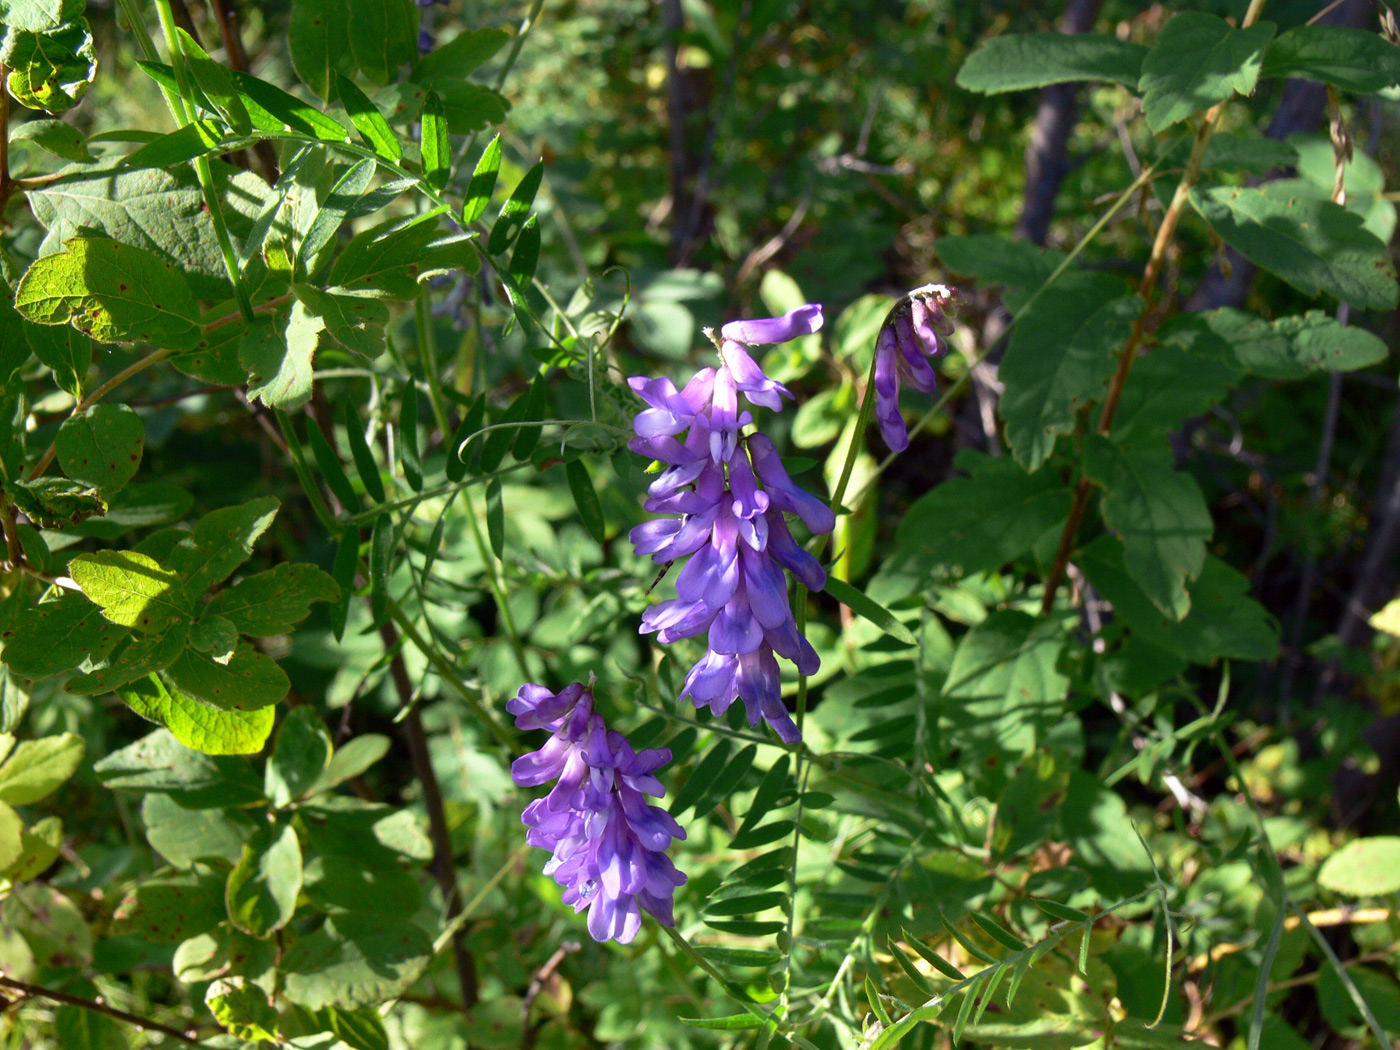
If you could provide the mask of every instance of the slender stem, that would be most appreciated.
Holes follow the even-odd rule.
[[[524,648],[510,610],[498,561],[484,540],[472,501],[468,498],[462,504],[467,522],[482,560],[484,573],[496,604],[502,627],[505,631],[520,671],[527,678],[531,676]]]
[[[1108,436],[1127,380],[1139,349],[1151,330],[1150,324],[1160,276],[1177,226],[1184,212],[1188,196],[1199,174],[1206,147],[1218,126],[1228,99],[1216,104],[1208,110],[1196,135],[1191,154],[1158,230],[1138,288],[1144,306],[1123,349],[1103,403],[1096,429],[1099,435]],[[1065,576],[1077,533],[1093,488],[1085,474],[1076,485],[1072,506],[1060,539],[1055,559],[1047,576],[1041,606],[1041,616],[1047,615],[1053,610],[1056,594]],[[1246,29],[1258,20],[1266,0],[1252,0],[1240,26]]]
[[[116,374],[76,404],[71,414],[78,415],[97,402],[128,379],[171,355],[173,351],[168,348],[160,348],[152,352]],[[56,453],[56,444],[52,442],[42,455],[29,475],[31,481],[40,477],[52,462]]]
[[[322,526],[328,533],[335,534],[340,531],[340,527],[311,475],[301,444],[290,419],[282,409],[275,409],[275,414],[297,477],[315,515]]]
[[[18,527],[16,510],[7,497],[0,496],[0,525],[3,529],[8,565],[11,569],[20,568],[23,562],[23,554],[17,531]]]
[[[452,433],[441,391],[440,374],[432,325],[428,290],[424,288],[415,301],[415,322],[420,354],[422,355],[430,402],[444,442],[450,441]]]
[[[831,507],[834,513],[839,513],[845,493],[855,465],[863,445],[863,438],[873,411],[876,396],[875,383],[875,372],[877,355],[872,355],[872,362],[867,374],[864,392],[851,439],[838,481],[832,496]]]
[[[462,914],[462,901],[456,878],[456,860],[441,789],[432,761],[428,742],[420,711],[413,700],[413,686],[408,675],[395,625],[385,622],[378,628],[386,651],[395,653],[390,662],[390,672],[404,715],[402,719],[403,733],[428,818],[430,837],[433,843],[433,855],[429,868],[443,896],[448,923]],[[470,1009],[478,1002],[479,992],[475,963],[466,945],[462,925],[457,923],[449,936],[453,946],[463,1009]]]
[[[453,686],[499,744],[510,750],[515,750],[516,742],[490,711],[486,708],[462,679],[453,665],[438,649],[423,638],[412,621],[397,602],[390,598],[388,604],[390,615],[404,635],[408,637],[444,680]]]
[[[0,975],[0,987],[8,987],[27,996],[42,998],[92,1011],[135,1026],[140,1030],[145,1029],[156,1031],[191,1046],[207,1046],[202,1040],[191,1034],[150,1019],[112,1007],[104,1003]]]

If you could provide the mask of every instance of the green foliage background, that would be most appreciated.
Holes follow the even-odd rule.
[[[1275,0],[1191,5],[971,3],[960,0],[458,0],[421,9],[410,0],[2,1],[0,501],[0,1047],[283,1046],[308,1050],[493,1047],[1381,1047],[1400,1036],[1396,696],[1400,434],[1393,360],[1400,32],[1387,8]],[[675,700],[698,645],[661,649],[634,628],[668,586],[628,543],[649,478],[625,445],[637,406],[626,375],[685,376],[711,359],[701,328],[811,302],[825,304],[827,326],[764,357],[798,405],[760,420],[803,485],[838,504],[826,593],[794,595],[823,668],[783,686],[805,730],[801,746]],[[595,674],[599,711],[637,747],[669,746],[666,803],[687,828],[674,932],[647,918],[634,945],[594,944],[525,843],[510,762],[541,741],[512,727],[503,706],[525,680],[560,686]],[[930,280],[965,291],[936,400],[904,396],[914,445],[894,458],[864,428],[874,337],[896,299]]]

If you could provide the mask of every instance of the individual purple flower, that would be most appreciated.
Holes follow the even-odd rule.
[[[899,408],[898,398],[902,379],[921,392],[930,393],[936,388],[936,376],[928,360],[946,353],[946,338],[952,327],[945,312],[958,300],[957,291],[943,285],[929,284],[908,293],[890,311],[877,337],[874,362],[875,412],[884,442],[894,452],[904,451],[909,443],[907,428]]]
[[[685,832],[668,812],[647,802],[646,796],[663,797],[664,789],[654,774],[671,759],[669,749],[634,751],[623,735],[607,729],[594,707],[590,684],[573,683],[556,694],[538,684],[525,684],[506,706],[520,729],[551,729],[552,736],[543,747],[514,761],[511,776],[519,787],[534,787],[556,780],[549,794],[528,804],[522,815],[529,844],[553,851],[542,871],[565,888],[561,899],[579,912],[588,910],[588,929],[594,940],[630,943],[638,933],[643,909],[665,925],[674,925],[672,901],[675,888],[687,880],[664,852],[674,839],[685,839]]]
[[[835,525],[830,508],[792,483],[772,442],[761,434],[744,434],[753,416],[738,409],[739,394],[754,405],[777,409],[792,392],[763,372],[746,347],[782,342],[819,331],[823,322],[820,304],[806,304],[778,318],[729,322],[717,333],[706,330],[719,351],[721,367],[703,369],[679,392],[669,380],[634,377],[628,382],[648,406],[636,415],[631,449],[668,465],[649,487],[645,508],[651,513],[679,515],[640,524],[630,533],[636,551],[662,564],[690,557],[676,579],[677,597],[645,610],[640,628],[664,644],[705,635],[708,651],[689,672],[681,695],[721,716],[736,698],[744,702],[751,725],[766,719],[782,740],[795,744],[801,736],[783,705],[777,655],[794,663],[802,674],[814,674],[821,661],[795,625],[783,569],[791,571],[810,591],[824,587],[824,569],[793,539],[783,513],[796,514],[813,534],[829,533]]]

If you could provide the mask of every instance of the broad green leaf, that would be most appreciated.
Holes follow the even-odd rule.
[[[212,60],[199,44],[182,28],[176,27],[176,34],[181,55],[195,86],[215,108],[235,134],[248,135],[252,129],[250,117],[241,99],[231,73],[225,66]]]
[[[1229,307],[1216,310],[1179,315],[1163,326],[1158,335],[1169,350],[1174,342],[1187,350],[1194,359],[1270,378],[1294,380],[1317,370],[1344,371],[1365,367],[1385,359],[1388,352],[1383,342],[1366,329],[1338,324],[1335,318],[1319,310],[1281,318],[1271,323],[1256,315]],[[1149,363],[1147,358],[1133,370]]]
[[[1388,245],[1397,226],[1397,205],[1387,196],[1385,171],[1376,160],[1364,152],[1355,152],[1344,166],[1345,207],[1363,218],[1363,227]],[[1285,182],[1291,188],[1319,199],[1331,200],[1335,188],[1336,170],[1332,145],[1328,136],[1295,134],[1289,137],[1288,144],[1296,155],[1295,165],[1299,178]]]
[[[139,467],[144,446],[144,428],[140,416],[128,406],[119,404],[96,404],[64,421],[55,440],[59,465],[70,478],[108,494],[116,492],[132,478]]]
[[[360,775],[388,753],[392,743],[388,737],[378,734],[363,734],[353,738],[334,751],[329,764],[316,783],[307,793],[311,795],[330,790],[344,782]]]
[[[410,80],[426,83],[441,77],[465,78],[488,60],[511,39],[510,34],[498,28],[490,27],[465,31],[421,57],[410,72]]]
[[[366,440],[364,429],[359,417],[357,407],[352,400],[347,400],[344,405],[344,413],[347,438],[357,470],[368,496],[377,503],[384,503],[386,496],[378,466]]]
[[[329,1022],[331,1030],[352,1050],[390,1050],[391,1045],[386,1027],[377,1009],[365,1007],[352,1011],[330,1008],[321,1011],[319,1015]]]
[[[175,944],[213,929],[226,918],[223,879],[208,871],[163,873],[144,879],[122,899],[112,917],[112,932],[118,935],[135,935],[155,944]]]
[[[847,582],[828,574],[824,591],[861,616],[873,623],[888,635],[908,645],[916,644],[917,640],[911,631],[887,609]]]
[[[285,410],[301,406],[310,399],[313,385],[313,361],[324,325],[322,318],[308,311],[300,299],[292,304],[284,326],[275,319],[261,320],[245,334],[239,348],[239,360],[248,372],[248,396],[273,408]]]
[[[268,760],[265,776],[265,794],[275,807],[282,808],[302,797],[325,772],[332,757],[333,748],[330,734],[313,708],[301,705],[289,713],[278,730],[273,754]]]
[[[329,282],[348,291],[394,299],[409,300],[417,294],[419,276],[423,268],[422,260],[437,235],[435,215],[407,220],[391,220],[357,234],[340,252],[332,265]]]
[[[49,232],[39,249],[40,256],[62,251],[65,243],[78,235],[91,236],[94,231],[127,245],[152,252],[184,273],[196,298],[216,301],[233,297],[217,236],[196,176],[188,167],[168,171],[157,169],[123,171],[123,158],[108,158],[94,166],[73,169],[61,179],[25,194],[35,216]],[[259,176],[211,159],[211,171],[229,231],[237,244],[246,238],[272,192]]]
[[[58,859],[64,839],[62,820],[56,817],[46,817],[39,820],[30,828],[21,830],[19,835],[20,853],[6,868],[0,868],[0,874],[14,883],[21,883],[38,877]],[[9,808],[0,803],[0,824],[4,823],[4,811]],[[0,853],[4,853],[5,845],[0,841]],[[4,839],[5,832],[0,829],[0,840]]]
[[[178,544],[171,553],[169,564],[183,577],[191,591],[201,594],[211,585],[222,581],[251,556],[254,543],[272,523],[281,504],[275,497],[260,497],[244,503],[215,510],[201,518],[189,535]]]
[[[339,17],[347,18],[351,52],[362,73],[375,84],[384,85],[396,79],[400,66],[414,62],[417,56],[418,12],[414,0],[347,0]]]
[[[375,153],[387,160],[397,163],[402,157],[402,148],[386,120],[365,94],[349,78],[337,73],[334,80],[338,97],[359,134]],[[374,169],[371,161],[370,170]]]
[[[1213,405],[1223,401],[1229,390],[1241,377],[1241,371],[1226,358],[1195,353],[1176,343],[1165,343],[1136,361],[1126,383],[1114,418],[1113,441],[1121,446],[1146,445],[1166,442],[1168,434],[1181,428],[1185,422],[1203,414]],[[1189,375],[1192,382],[1182,384],[1180,377]]]
[[[41,33],[55,29],[68,22],[83,15],[85,8],[85,0],[0,0],[0,23],[22,31]]]
[[[172,349],[193,349],[200,337],[198,309],[183,274],[150,252],[101,237],[76,237],[65,244],[66,251],[35,260],[16,288],[16,310],[33,322],[44,324],[72,323],[75,328],[102,342],[145,341]]]
[[[488,242],[488,252],[494,256],[501,256],[509,246],[516,233],[527,221],[543,175],[543,159],[527,171],[504,204],[491,230]]]
[[[1056,661],[1064,642],[1060,628],[1053,623],[1038,620],[1021,611],[1003,610],[992,614],[965,635],[956,649],[943,690],[945,697],[961,700],[996,699],[1005,698],[1011,703],[1041,704],[1063,698],[1069,682],[1056,668]]]
[[[439,192],[446,188],[451,172],[451,149],[450,138],[441,98],[434,93],[429,93],[425,101],[421,119],[421,140],[423,175],[428,186]]]
[[[1042,32],[1002,35],[983,42],[967,59],[958,71],[955,83],[966,90],[984,93],[993,93],[1037,88],[1056,83],[1076,81],[1109,81],[1136,89],[1148,48],[1105,34],[1087,33],[1074,35]]]
[[[45,798],[71,777],[81,763],[86,747],[84,739],[75,733],[64,733],[20,742],[0,766],[0,801],[12,806],[33,804]]]
[[[36,358],[51,370],[55,381],[61,388],[77,397],[81,397],[92,358],[92,339],[69,325],[34,324],[21,322],[25,337]]]
[[[306,865],[304,891],[308,899],[318,908],[330,914],[352,913],[375,914],[386,917],[409,919],[421,908],[422,901],[417,879],[413,874],[394,865],[382,866],[368,866],[362,857],[329,854],[316,857]]]
[[[463,206],[462,221],[464,225],[468,225],[480,218],[488,206],[496,183],[502,156],[499,133],[485,147],[471,178]]]
[[[238,806],[260,801],[262,783],[247,762],[239,759],[206,756],[179,743],[169,731],[161,729],[96,761],[93,770],[106,788],[167,793],[191,809],[209,806]]]
[[[299,940],[285,956],[279,971],[284,974],[287,999],[313,1010],[329,1006],[348,1008],[374,1005],[404,992],[423,972],[431,958],[432,944],[419,926],[404,922],[386,922],[346,915],[327,920],[323,928]]]
[[[334,184],[325,198],[314,211],[296,250],[296,265],[299,271],[306,274],[314,274],[321,267],[321,253],[329,246],[337,231],[363,196],[375,173],[375,163],[366,159],[355,162]]]
[[[105,664],[82,676],[70,680],[65,687],[70,694],[91,696],[106,693],[158,671],[163,670],[179,657],[185,644],[187,625],[182,623],[162,633],[134,635],[128,644],[115,651]]]
[[[569,460],[565,467],[566,477],[583,525],[595,542],[604,543],[606,535],[606,524],[601,505],[589,474],[581,459]]]
[[[331,99],[334,75],[350,67],[350,48],[348,26],[341,0],[293,0],[287,27],[287,41],[293,66],[301,80],[326,102]]]
[[[453,135],[467,135],[504,121],[509,107],[507,100],[495,89],[451,75],[434,76],[423,82],[410,80],[391,85],[379,94],[380,103],[390,114],[391,122],[403,125],[411,125],[420,118],[430,92],[440,97],[449,132]]]
[[[148,795],[142,805],[141,814],[149,844],[174,867],[186,869],[199,860],[223,861],[231,865],[239,861],[245,844],[260,825],[247,811],[217,806],[217,801],[210,804],[210,808],[188,809],[180,805],[170,795],[155,793]]]
[[[76,593],[65,591],[55,601],[26,605],[11,626],[0,633],[4,643],[3,660],[14,673],[37,679],[75,668],[87,660],[99,663],[127,635],[127,631],[105,618],[97,605]]]
[[[43,966],[64,969],[83,969],[92,961],[93,932],[77,905],[59,889],[42,882],[31,882],[14,888],[0,904],[0,930],[19,934],[28,947],[36,964]]]
[[[268,993],[242,976],[234,975],[214,980],[205,991],[205,1004],[218,1023],[224,1027],[233,1038],[246,1042],[286,1043],[281,1034],[280,1020],[277,1011],[268,1001]]]
[[[221,664],[188,648],[165,670],[174,687],[192,699],[223,710],[250,712],[275,704],[284,698],[290,688],[290,683],[282,669],[270,658],[245,642],[239,646],[227,664]]]
[[[227,664],[236,648],[238,639],[238,630],[231,621],[221,616],[211,614],[206,610],[198,621],[191,626],[185,642],[190,648],[210,656],[216,663]]]
[[[302,884],[302,855],[295,831],[290,823],[263,825],[244,845],[241,858],[227,878],[226,899],[229,918],[238,929],[257,937],[265,937],[286,925],[291,919]]]
[[[90,487],[63,477],[46,476],[31,480],[19,479],[3,482],[3,489],[10,502],[41,528],[59,530],[68,525],[76,525],[93,516],[106,514],[108,503],[98,491]]]
[[[914,503],[899,523],[896,547],[881,573],[918,582],[937,569],[960,569],[965,576],[997,568],[1027,551],[1047,531],[1058,528],[1068,513],[1072,495],[1061,479],[1046,471],[1030,476],[1012,460],[965,451],[958,455],[957,466],[968,475],[950,478]]]
[[[1251,135],[1217,132],[1209,140],[1201,162],[1203,170],[1243,171],[1256,174],[1265,174],[1275,168],[1291,167],[1298,162],[1297,151],[1285,142],[1257,134]]]
[[[300,820],[304,823],[311,848],[324,855],[340,855],[358,858],[370,866],[416,866],[428,861],[433,855],[433,844],[411,811],[368,802],[352,796],[324,795],[303,804],[298,810]]]
[[[1267,46],[1260,75],[1266,77],[1301,77],[1326,82],[1342,90],[1366,93],[1379,92],[1400,82],[1400,49],[1373,31],[1353,27],[1303,24],[1287,31]]]
[[[1174,15],[1163,27],[1143,63],[1138,89],[1143,95],[1143,112],[1154,134],[1237,93],[1251,94],[1260,74],[1264,50],[1273,37],[1276,26],[1264,21],[1239,30],[1213,14],[1188,10]]]
[[[103,615],[114,623],[145,633],[158,634],[191,618],[192,602],[178,575],[149,556],[135,552],[107,550],[77,556],[69,562],[69,574],[79,585],[87,597],[101,607]]]
[[[1163,450],[1124,450],[1097,435],[1090,435],[1084,445],[1084,468],[1090,480],[1106,489],[1101,502],[1104,522],[1123,541],[1128,572],[1159,610],[1179,622],[1192,607],[1186,584],[1198,576],[1205,562],[1205,545],[1214,527],[1199,484],[1188,474],[1174,470]]]
[[[60,120],[39,118],[29,120],[12,129],[10,136],[10,142],[31,142],[57,156],[70,160],[86,163],[92,162],[94,158],[88,149],[83,135],[77,128]]]
[[[48,331],[45,327],[29,325],[22,319],[13,306],[13,292],[6,286],[0,289],[0,387],[7,387],[13,374],[28,362],[30,355],[29,331]]]
[[[83,98],[95,76],[97,64],[92,35],[85,19],[80,17],[48,32],[32,32],[14,29],[6,34],[0,61],[7,69],[6,86],[13,97],[28,108],[55,114],[68,110]]]
[[[149,676],[117,690],[118,696],[138,715],[168,729],[180,744],[205,754],[216,755],[254,754],[261,750],[273,728],[274,713],[271,707],[249,712],[224,710],[195,701],[179,691],[170,689],[157,676]]]
[[[364,294],[337,293],[334,289],[327,291],[304,284],[294,284],[292,291],[310,314],[318,316],[325,325],[325,332],[343,348],[366,358],[373,359],[382,353],[386,347],[385,328],[390,316],[388,307],[380,300]]]
[[[1057,437],[1072,434],[1079,414],[1088,403],[1101,400],[1122,348],[1145,304],[1136,295],[1124,295],[1123,282],[1105,274],[1067,274],[1035,301],[1012,331],[999,376],[1005,387],[998,409],[1006,423],[1006,438],[1018,462],[1029,472],[1035,472],[1052,454]]]
[[[310,563],[282,563],[270,570],[247,577],[232,587],[217,594],[205,611],[205,616],[218,615],[228,618],[241,633],[254,636],[267,636],[287,633],[309,613],[311,602],[334,601],[340,596],[340,589],[329,575]]]
[[[1361,218],[1331,201],[1294,193],[1286,186],[1267,184],[1260,187],[1218,187],[1207,190],[1193,188],[1190,198],[1193,206],[1226,242],[1251,261],[1312,297],[1324,292],[1360,308],[1392,308],[1400,298],[1395,272],[1384,245],[1365,228]]]
[[[1325,888],[1350,897],[1385,897],[1400,890],[1400,836],[1375,836],[1356,839],[1347,843],[1327,858],[1318,873],[1318,883]]]

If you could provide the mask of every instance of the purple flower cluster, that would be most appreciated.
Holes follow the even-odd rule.
[[[637,553],[649,555],[659,564],[691,557],[675,582],[678,597],[647,609],[640,629],[666,644],[708,632],[708,652],[690,669],[681,695],[721,716],[736,698],[744,701],[751,725],[765,718],[785,742],[796,743],[801,736],[782,703],[777,654],[794,663],[801,674],[813,674],[820,660],[793,620],[783,567],[814,592],[823,588],[826,576],[818,561],[800,547],[789,530],[783,513],[796,514],[814,535],[833,530],[833,511],[791,481],[771,440],[760,434],[743,434],[753,417],[740,409],[739,394],[752,404],[778,410],[790,391],[764,373],[745,347],[783,342],[818,331],[824,322],[820,305],[808,303],[778,318],[729,322],[717,341],[721,367],[701,369],[679,392],[669,379],[629,378],[629,383],[648,406],[635,417],[631,450],[667,465],[648,489],[647,511],[676,516],[647,521],[629,534]]]
[[[505,707],[521,729],[547,729],[553,734],[543,747],[514,761],[511,778],[520,787],[536,787],[554,779],[556,783],[547,795],[530,803],[522,814],[529,844],[553,851],[543,870],[565,888],[562,899],[578,912],[588,909],[588,931],[595,940],[630,943],[639,931],[643,908],[664,925],[673,926],[672,895],[687,880],[664,852],[674,839],[685,839],[685,832],[665,810],[647,803],[645,796],[663,797],[665,790],[653,774],[672,758],[669,749],[634,751],[622,734],[608,730],[595,710],[590,684],[573,683],[556,694],[541,685],[525,683]]]
[[[928,359],[942,356],[947,350],[945,337],[951,332],[951,325],[944,311],[958,298],[955,291],[943,285],[929,284],[910,292],[890,311],[876,340],[874,379],[876,394],[876,414],[884,441],[893,453],[904,451],[909,443],[907,428],[899,408],[899,394],[901,377],[917,390],[930,394],[936,387],[936,378]]]

